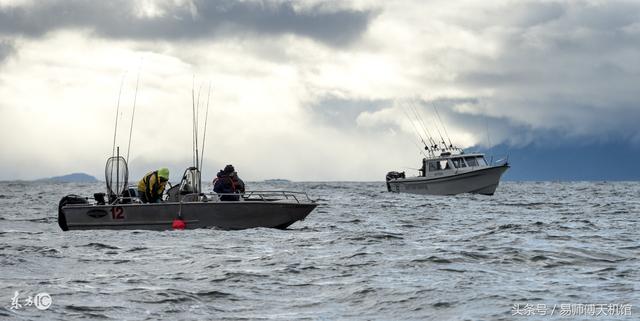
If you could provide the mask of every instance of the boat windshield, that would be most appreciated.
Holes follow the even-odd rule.
[[[478,156],[477,159],[479,165],[482,166],[487,166],[487,164],[484,157],[482,156]]]
[[[476,157],[465,157],[465,161],[468,163],[470,167],[474,167],[479,166],[478,162]]]
[[[200,173],[198,169],[192,167],[187,169],[184,174],[181,184],[180,190],[182,194],[199,193],[200,181]]]
[[[455,168],[462,168],[467,167],[463,159],[459,157],[457,158],[452,158],[452,161]]]
[[[437,161],[430,161],[428,167],[430,172],[435,171],[439,171],[445,169],[449,169],[451,168],[447,160],[441,160]]]

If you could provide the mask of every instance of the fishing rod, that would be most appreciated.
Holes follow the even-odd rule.
[[[202,146],[201,159],[200,164],[203,164],[205,145],[206,134],[208,119],[208,114],[210,98],[211,86],[211,82],[210,80],[209,84],[207,100],[205,116],[205,120],[204,131],[202,138]]]
[[[415,142],[417,141],[412,140],[412,142],[418,149],[423,156],[428,157],[428,155],[424,153],[425,148],[420,147],[419,143]],[[429,151],[428,149],[429,153],[431,153],[430,149]]]
[[[116,151],[116,141],[118,124],[119,114],[119,109],[121,96],[124,80],[126,76],[126,70],[122,77],[120,85],[118,98],[117,103],[117,107],[115,121],[113,142],[112,153],[112,159],[115,155]],[[113,166],[110,167],[109,176],[112,177],[113,175]],[[119,176],[119,157],[118,159],[118,163],[116,173],[117,171],[116,175]],[[105,180],[107,176],[106,169],[105,167],[105,169]],[[119,156],[119,146],[118,148],[118,158]],[[118,184],[118,178],[117,180],[116,187]]]
[[[122,77],[120,85],[118,98],[117,103],[117,108],[116,113],[115,124],[113,141],[112,154],[112,158],[115,154],[116,150],[116,137],[118,125],[119,113],[120,102],[123,85],[127,73],[126,70]]]
[[[414,107],[410,105],[410,108],[413,113],[417,123],[421,126],[428,140],[431,145],[427,146],[426,142],[422,141],[425,145],[425,149],[432,153],[432,150],[436,149],[435,142],[431,136],[430,132],[428,130],[424,124],[421,120],[421,119]]]
[[[446,143],[438,126],[437,127],[437,123],[433,117],[432,117],[434,125],[434,127],[435,127],[437,131],[439,136],[440,136],[441,140],[442,143],[446,150]]]
[[[426,134],[431,144],[433,144],[432,147],[435,145],[435,140],[433,139],[431,134],[424,122],[422,118],[419,114],[417,110],[417,109],[413,103],[411,103],[410,106],[417,120],[422,127]]]
[[[198,148],[199,148],[198,140],[199,134],[198,135],[199,129],[199,119],[200,103],[200,99],[203,85],[201,84],[198,91],[194,118],[195,124],[194,128],[195,146],[196,147],[195,154],[195,159],[196,161],[195,166],[199,171],[200,169],[199,156],[199,152]]]
[[[418,136],[423,144],[425,149],[431,153],[431,151],[428,146],[424,140],[424,139],[415,125],[404,108],[401,107],[401,109],[407,118],[414,129],[414,131]],[[422,153],[423,148],[421,148],[419,147]]]
[[[196,162],[195,157],[196,152],[195,139],[195,74],[193,75],[192,84],[192,163],[195,167]]]
[[[489,116],[485,116],[484,118],[485,122],[485,126],[487,138],[487,148],[491,148],[492,145],[489,132]],[[486,110],[486,103],[483,101],[482,100],[482,104],[485,108]],[[478,103],[480,103],[479,101]]]
[[[437,150],[438,148],[438,144],[434,138],[432,138],[436,135],[431,135],[429,130],[428,132],[428,130],[426,125],[422,119],[422,117],[418,115],[417,109],[414,106],[414,112],[416,116],[421,122],[421,124],[425,130],[429,133],[429,140],[432,145],[429,147],[433,150]],[[442,137],[440,133],[439,128],[435,125],[437,132],[438,130],[438,134]],[[443,143],[443,145],[447,145],[444,142]]]
[[[420,117],[417,112],[415,108],[412,104],[409,104],[409,109],[412,113],[416,121],[425,134],[425,135],[429,140],[431,143],[431,137],[430,133],[421,121]]]
[[[132,131],[134,123],[135,112],[136,108],[137,94],[138,92],[140,75],[143,59],[142,57],[141,59],[137,76],[135,93],[134,96],[133,109],[132,114],[131,123],[127,153],[126,162],[129,163],[129,156],[131,143]]]
[[[449,147],[452,148],[454,148],[453,147],[452,143],[448,134],[445,126],[441,119],[438,111],[435,105],[432,100],[432,105],[441,124],[445,133],[450,144]],[[443,142],[444,144],[444,141]],[[446,146],[446,143],[445,144]]]
[[[201,95],[203,86],[205,84],[200,84],[195,105],[194,118],[194,133],[193,133],[195,141],[194,143],[195,147],[195,166],[198,170],[200,169],[199,154],[199,145],[198,141],[199,133],[199,125],[200,99]]]

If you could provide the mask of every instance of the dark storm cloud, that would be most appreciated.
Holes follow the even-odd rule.
[[[8,7],[0,9],[0,34],[39,37],[49,32],[61,29],[88,29],[100,36],[112,38],[163,40],[208,39],[218,37],[250,35],[267,35],[294,34],[316,40],[334,46],[346,45],[355,40],[365,31],[374,13],[370,11],[360,11],[330,7],[326,5],[317,5],[311,8],[296,10],[291,2],[221,1],[194,1],[196,12],[195,16],[189,6],[173,7],[167,9],[167,13],[159,17],[137,17],[132,6],[135,2],[119,0],[111,1],[73,1],[51,1],[39,2],[32,6]]]
[[[498,6],[494,8],[477,11],[472,15],[465,15],[453,20],[455,24],[466,28],[475,30],[489,27],[500,26],[534,27],[554,20],[560,17],[565,13],[566,9],[562,4],[551,2],[540,2],[510,1],[502,6]]]
[[[474,135],[478,140],[478,145],[485,146],[491,146],[495,144],[506,143],[510,146],[520,147],[526,145],[555,147],[578,142],[582,145],[624,141],[634,143],[639,143],[638,138],[637,119],[640,119],[640,109],[636,106],[616,106],[603,111],[595,107],[587,105],[565,105],[561,102],[548,106],[549,102],[544,100],[539,107],[530,101],[488,102],[473,98],[466,99],[440,99],[432,101],[422,101],[418,103],[432,129],[437,121],[444,137],[445,134],[432,106],[436,105],[451,138],[458,134],[451,128],[461,128],[466,132]],[[502,108],[509,108],[509,104],[516,105],[526,105],[530,108],[549,108],[546,112],[549,116],[556,119],[551,120],[552,124],[538,124],[503,116],[493,116],[481,113],[475,114],[458,111],[455,107],[461,104],[468,105],[478,110],[485,110],[493,108],[487,103],[493,103]],[[554,113],[554,108],[567,109],[565,113]],[[436,130],[431,135],[439,135]]]
[[[461,72],[456,85],[473,90],[484,89],[494,93],[486,108],[494,114],[502,114],[522,124],[524,133],[533,133],[525,127],[554,129],[556,139],[580,135],[587,137],[631,138],[640,135],[639,129],[632,119],[640,119],[640,94],[637,89],[640,76],[640,3],[611,1],[597,4],[582,2],[572,2],[551,4],[525,3],[513,8],[503,8],[502,17],[515,16],[520,18],[497,24],[487,17],[481,34],[490,37],[495,37],[501,48],[497,56],[476,58],[477,67]]]

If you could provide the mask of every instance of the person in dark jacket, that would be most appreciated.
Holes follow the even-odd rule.
[[[225,194],[244,193],[245,189],[244,182],[238,177],[233,165],[226,165],[224,169],[219,171],[216,177],[213,182],[214,188],[214,192],[220,194]],[[220,201],[239,201],[239,196],[235,195],[220,195]]]
[[[161,202],[163,193],[169,178],[169,170],[166,168],[160,168],[159,170],[148,173],[139,181],[138,186],[138,193],[140,200],[144,203],[157,203]]]
[[[234,186],[237,193],[244,194],[245,192],[245,184],[243,180],[239,178],[236,171],[233,171],[230,175],[230,177],[232,181]]]

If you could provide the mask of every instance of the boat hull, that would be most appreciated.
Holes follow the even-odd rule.
[[[483,168],[467,172],[434,178],[418,177],[403,178],[393,179],[388,181],[389,190],[393,192],[398,192],[428,195],[453,195],[465,193],[474,193],[486,195],[493,195],[499,184],[502,174],[509,168],[508,164]]]
[[[248,201],[237,202],[192,202],[148,204],[122,204],[112,205],[70,204],[62,207],[59,213],[59,226],[64,230],[118,229],[127,230],[171,230],[173,221],[180,215],[187,229],[206,228],[215,228],[232,230],[262,227],[283,229],[296,222],[304,219],[318,205],[314,203]]]

